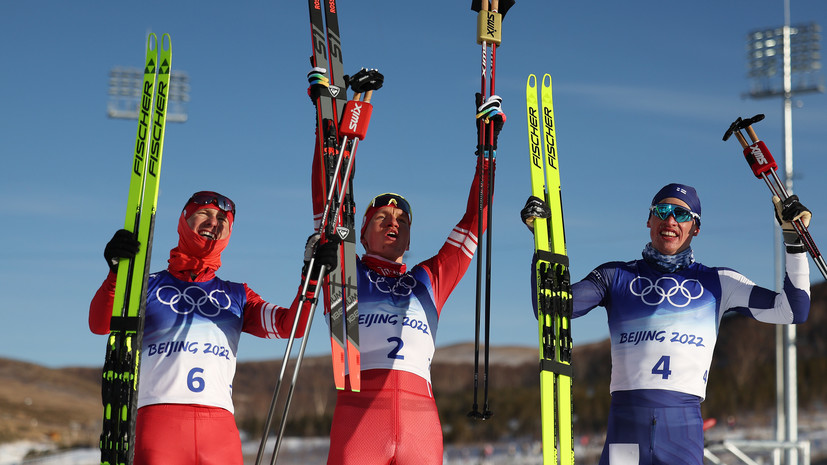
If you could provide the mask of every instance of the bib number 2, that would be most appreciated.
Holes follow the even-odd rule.
[[[399,352],[402,348],[404,344],[403,340],[398,337],[391,337],[386,340],[390,343],[395,343],[396,345],[387,355],[388,358],[393,359],[403,360],[405,355],[399,355]]]

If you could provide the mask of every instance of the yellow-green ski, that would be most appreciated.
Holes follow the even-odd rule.
[[[101,463],[107,465],[127,465],[133,462],[135,421],[141,341],[146,297],[146,287],[151,253],[154,221],[157,204],[166,117],[172,52],[170,35],[163,34],[160,44],[155,34],[148,34],[144,78],[139,101],[137,134],[132,159],[130,181],[124,228],[133,233],[141,245],[138,254],[132,259],[119,262],[110,330],[102,376],[102,399],[104,410],[103,428],[100,441]]]
[[[550,219],[538,218],[534,219],[534,227],[536,264],[534,273],[537,292],[537,308],[538,312],[542,433],[544,464],[574,465],[573,440],[571,425],[572,414],[571,381],[572,372],[571,361],[572,341],[570,327],[572,305],[571,288],[566,251],[553,105],[551,75],[543,75],[540,92],[542,105],[538,104],[538,81],[534,74],[528,76],[526,87],[526,96],[532,195],[542,199],[550,206],[551,214]]]

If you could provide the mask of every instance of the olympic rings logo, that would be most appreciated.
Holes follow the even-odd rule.
[[[630,290],[633,295],[641,297],[642,302],[650,306],[657,306],[666,300],[672,305],[679,308],[686,307],[693,300],[700,298],[704,292],[704,288],[698,280],[694,279],[686,279],[679,283],[677,279],[673,277],[662,277],[658,279],[653,283],[649,278],[638,276],[630,282]],[[664,286],[669,286],[668,291]]]
[[[396,278],[389,278],[378,274],[372,271],[367,272],[370,282],[374,284],[375,288],[381,292],[387,294],[391,294],[399,296],[407,296],[411,294],[413,289],[417,285],[418,281],[411,275],[407,273]]]
[[[197,286],[190,286],[183,290],[183,291],[173,286],[167,285],[159,288],[156,292],[156,296],[159,302],[168,306],[177,313],[185,315],[191,313],[196,310],[202,315],[206,317],[213,317],[218,315],[221,310],[228,310],[231,306],[231,301],[229,296],[222,290],[218,289],[208,292]]]

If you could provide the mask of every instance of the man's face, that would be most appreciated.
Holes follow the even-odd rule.
[[[408,215],[402,210],[393,205],[387,205],[377,210],[366,226],[361,240],[368,254],[377,255],[388,260],[401,263],[405,252],[409,248],[410,236],[410,225]]]
[[[689,248],[693,237],[697,235],[699,231],[699,227],[697,227],[694,220],[679,223],[675,220],[674,215],[669,215],[666,220],[662,220],[652,213],[647,220],[647,226],[650,230],[650,236],[652,245],[656,250],[665,255],[675,255]],[[690,210],[689,206],[683,201],[676,198],[671,197],[661,200],[659,203],[671,204],[680,206]]]
[[[220,240],[228,237],[230,230],[230,224],[226,215],[223,211],[213,208],[199,208],[187,219],[187,223],[194,233],[211,240]]]

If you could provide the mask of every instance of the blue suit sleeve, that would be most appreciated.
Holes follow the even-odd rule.
[[[606,264],[599,267],[594,270],[582,280],[572,285],[573,303],[573,313],[572,318],[577,318],[586,314],[594,308],[598,306],[606,306],[604,300],[608,295],[608,291],[612,279],[614,275],[614,269]],[[535,278],[534,272],[536,265],[537,257],[535,253],[532,260],[530,271],[531,295],[532,308],[536,319],[538,314],[537,307],[537,284]]]

